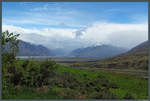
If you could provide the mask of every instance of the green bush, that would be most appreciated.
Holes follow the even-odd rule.
[[[9,83],[11,83],[11,78],[12,78],[14,73],[16,72],[15,69],[15,63],[14,65],[15,58],[14,54],[10,53],[2,53],[2,84],[6,86],[8,86]]]
[[[91,94],[91,98],[96,99],[113,99],[117,98],[117,96],[109,91],[110,90],[105,89],[103,90],[102,90],[99,92],[93,92],[95,93]]]
[[[57,67],[56,63],[54,61],[50,61],[46,60],[42,62],[37,63],[37,61],[30,61],[26,60],[22,62],[23,61],[17,60],[16,61],[13,57],[8,57],[9,55],[11,56],[10,54],[8,54],[4,55],[4,58],[3,58],[5,62],[3,62],[3,78],[5,82],[10,83],[14,85],[20,85],[30,87],[39,87],[43,85],[48,85],[49,83],[49,78],[51,78],[55,75],[55,71]],[[17,65],[20,64],[22,65]],[[14,60],[11,60],[12,59]]]
[[[130,93],[126,93],[126,96],[125,94],[124,99],[135,99]]]
[[[13,63],[15,60],[15,54],[11,53],[4,53],[6,52],[2,53],[2,63],[4,64],[5,62],[5,64],[9,63]]]

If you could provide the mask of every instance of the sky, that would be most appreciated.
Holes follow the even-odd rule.
[[[148,2],[2,2],[2,31],[9,30],[9,32],[20,33],[19,39],[35,44],[40,44],[47,47],[51,49],[61,48],[64,49],[73,50],[73,49],[86,47],[104,44],[109,44],[115,46],[122,47],[130,49],[144,41],[148,40]]]

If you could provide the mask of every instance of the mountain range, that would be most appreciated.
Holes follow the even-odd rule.
[[[142,69],[147,70],[148,68],[148,41],[146,41],[136,46],[130,50],[124,53],[117,56],[114,56],[114,57],[102,60],[101,60],[98,62],[96,64],[98,68],[114,68],[129,69]]]
[[[105,58],[115,56],[119,54],[123,53],[127,51],[128,50],[120,47],[116,47],[111,45],[101,45],[99,46],[93,46],[85,48],[80,48],[73,51],[72,51],[70,55],[72,56],[79,57],[86,57],[84,58],[89,57],[91,57],[102,58],[100,59]]]
[[[41,45],[37,45],[29,43],[30,42],[20,41],[19,44],[19,53],[18,51],[17,56],[54,56],[54,53],[52,51],[45,47]]]
[[[71,64],[71,66],[76,67],[83,67],[98,68],[113,69],[124,69],[139,70],[137,69],[142,70],[148,70],[148,41],[146,41],[134,47],[130,50],[126,52],[119,55],[103,59],[101,59],[97,61],[92,63],[88,62],[84,63],[77,63]]]
[[[70,57],[82,57],[86,58],[88,57],[97,58],[101,58],[99,59],[103,58],[115,56],[119,54],[123,53],[128,50],[122,48],[109,45],[106,45],[92,46],[84,48],[79,48],[74,50],[68,54],[66,56],[66,54],[65,50],[61,49],[49,49],[46,47],[45,46],[32,44],[28,42],[22,41],[20,41],[19,44],[19,53],[16,55],[21,56],[54,56],[61,57],[65,56]]]
[[[110,45],[106,45],[92,46],[84,48],[79,48],[74,50],[67,55],[67,57],[76,57],[93,58],[97,58],[101,59],[115,56],[122,55],[120,56],[124,55],[123,56],[127,55],[131,55],[135,54],[133,55],[143,54],[147,55],[148,45],[148,41],[146,41],[128,51],[127,50],[127,49],[122,48]],[[19,53],[18,51],[17,56],[53,56],[62,57],[66,55],[65,51],[62,49],[49,49],[46,47],[42,45],[31,44],[31,43],[23,41],[20,41],[19,44]]]

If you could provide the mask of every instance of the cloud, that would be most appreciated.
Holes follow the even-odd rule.
[[[131,48],[140,43],[146,40],[148,40],[148,24],[125,24],[109,23],[101,23],[97,22],[99,23],[94,23],[91,27],[87,28],[86,32],[85,33],[87,34],[83,34],[82,39],[84,40],[88,40],[93,44],[95,44],[99,42],[100,43],[111,44],[117,46],[128,48]]]
[[[17,9],[13,4],[12,7],[13,9],[8,8],[4,6],[5,9],[3,9],[3,24],[11,24],[19,26],[26,26],[29,28],[33,26],[37,26],[41,27],[45,26],[56,27],[63,27],[78,28],[82,27],[86,24],[92,24],[93,22],[100,21],[106,21],[124,23],[136,23],[134,22],[140,23],[144,21],[145,22],[147,22],[147,14],[139,12],[138,11],[137,13],[138,9],[134,11],[133,13],[134,9],[128,8],[129,5],[125,5],[123,6],[127,6],[126,8],[112,5],[113,6],[104,4],[106,5],[105,6],[111,6],[105,8],[104,5],[100,3],[96,3],[96,5],[92,3],[88,4],[90,3],[84,4],[86,3],[81,3],[57,2],[41,3],[25,2],[21,2],[23,3],[19,3],[21,8],[23,9],[18,9],[19,6],[16,3],[17,7]],[[14,16],[10,16],[11,12],[13,14],[17,14]],[[142,12],[143,11],[145,12],[145,8],[144,10],[142,8]],[[118,15],[121,15],[121,18],[118,17]],[[77,33],[81,32],[82,31],[77,31]]]
[[[116,46],[128,48],[131,48],[141,43],[146,40],[148,40],[148,24],[123,24],[104,22],[96,22],[89,26],[88,27],[83,29],[58,28],[54,28],[34,29],[26,29],[24,28],[11,25],[3,25],[2,27],[3,31],[8,30],[11,32],[16,32],[21,34],[19,38],[25,41],[26,41],[37,44],[41,44],[51,49],[57,48],[61,48],[68,49],[71,51],[72,49],[90,46],[100,44],[110,44]]]
[[[80,36],[82,36],[86,30],[85,28],[77,30],[73,33],[75,33],[76,38],[80,38]]]

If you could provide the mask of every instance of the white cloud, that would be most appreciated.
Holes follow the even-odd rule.
[[[94,43],[93,44],[97,43],[98,42],[102,43],[111,44],[117,46],[125,47],[127,48],[131,48],[140,43],[146,40],[148,40],[148,25],[146,24],[123,24],[107,23],[94,23],[92,27],[88,28],[85,33],[87,33],[82,36],[82,38],[85,40],[92,40],[90,41]]]
[[[27,29],[10,25],[4,25],[2,26],[3,30],[4,31],[8,29],[11,32],[16,32],[21,33],[20,38],[21,39],[25,41],[31,42],[37,44],[41,44],[50,48],[61,48],[72,49],[94,45],[101,43],[105,44],[109,44],[122,47],[131,48],[137,45],[146,40],[148,40],[148,24],[125,24],[109,23],[107,22],[103,23],[98,22],[94,23],[85,29],[84,30],[84,31],[80,33],[80,37],[78,39],[75,33],[79,31],[77,29],[61,28],[54,28],[34,29]]]

